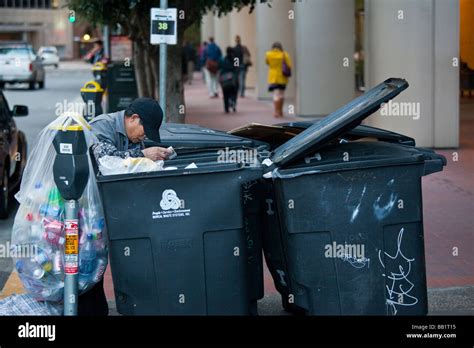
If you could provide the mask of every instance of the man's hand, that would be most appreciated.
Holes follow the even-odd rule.
[[[142,150],[142,151],[145,157],[150,159],[154,161],[162,160],[166,160],[171,153],[168,149],[160,147],[152,147]]]

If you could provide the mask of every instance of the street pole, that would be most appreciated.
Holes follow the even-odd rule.
[[[159,91],[160,105],[163,111],[163,123],[166,123],[167,115],[166,91],[167,71],[167,43],[160,43],[160,55],[159,60],[160,58],[159,65],[160,63],[159,70]],[[168,8],[168,0],[160,0],[160,8],[164,10]]]
[[[109,29],[109,25],[104,25],[103,28],[103,32],[104,50],[104,54],[105,56],[110,58],[110,42]]]
[[[78,124],[57,128],[53,143],[56,154],[53,166],[53,171],[54,181],[60,194],[65,201],[65,239],[64,262],[64,316],[75,316],[78,312],[78,284],[79,262],[79,218],[78,214],[79,210],[78,201],[82,195],[87,185],[89,178],[89,167],[88,148],[82,125]]]
[[[64,316],[77,316],[78,312],[78,273],[73,271],[66,270],[64,282]],[[76,240],[78,243],[78,217],[77,200],[68,200],[65,205],[65,218],[67,227],[66,228],[66,238],[71,238],[75,242],[69,244],[74,244],[74,250],[66,250],[66,257],[71,257],[78,260],[78,250]]]

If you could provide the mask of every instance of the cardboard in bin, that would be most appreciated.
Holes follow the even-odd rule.
[[[260,141],[270,144],[271,148],[273,149],[285,143],[320,121],[320,120],[312,122],[308,121],[300,122],[294,122],[271,125],[266,125],[254,123],[241,127],[235,129],[228,132],[230,134]],[[363,140],[366,141],[371,140],[388,142],[411,146],[415,146],[415,139],[398,133],[382,129],[364,125],[360,125],[355,128],[343,134],[334,140],[338,142]]]

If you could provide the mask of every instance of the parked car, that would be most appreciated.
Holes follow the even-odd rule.
[[[28,83],[30,89],[35,89],[37,83],[40,88],[44,88],[45,82],[45,71],[42,63],[40,57],[35,54],[30,44],[22,42],[0,42],[0,89],[5,87],[5,83]]]
[[[16,105],[10,110],[6,99],[0,90],[0,219],[4,219],[8,218],[8,211],[10,199],[19,187],[24,169],[26,165],[27,153],[27,143],[25,134],[18,129],[15,122],[14,117],[28,116],[28,107],[23,105]]]
[[[40,58],[42,62],[43,66],[48,66],[52,65],[56,68],[58,68],[60,58],[59,57],[58,52],[56,47],[52,46],[42,46],[38,51],[38,55]]]

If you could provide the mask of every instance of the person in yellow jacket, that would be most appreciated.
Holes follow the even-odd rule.
[[[291,77],[292,63],[291,59],[288,53],[284,51],[281,43],[275,42],[270,51],[266,52],[266,63],[269,67],[268,77],[269,91],[273,93],[273,98],[275,111],[274,116],[278,118],[283,116],[284,94],[288,81],[289,77]]]

